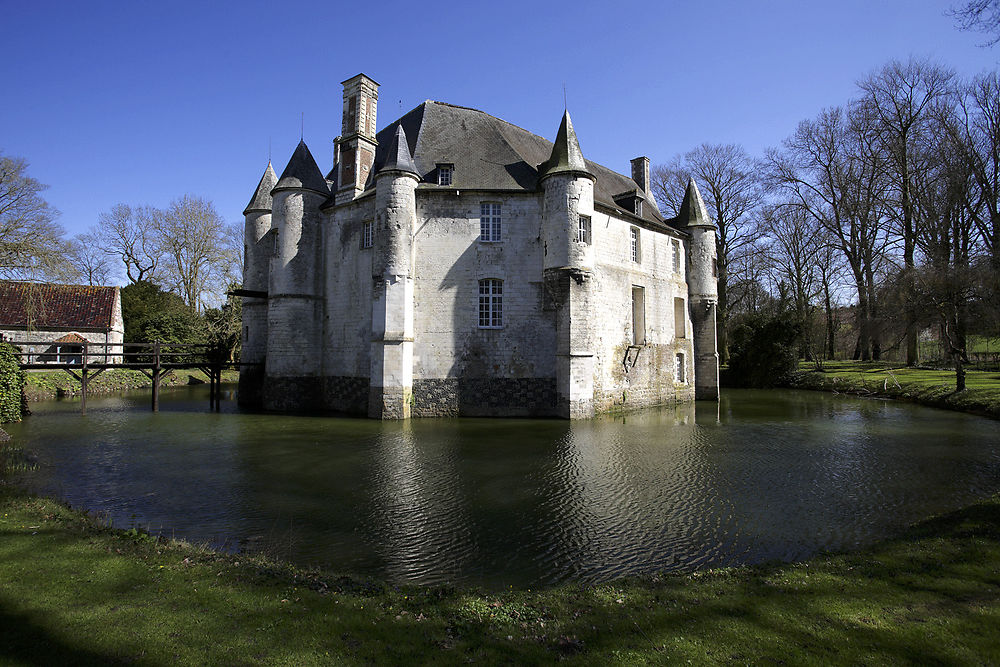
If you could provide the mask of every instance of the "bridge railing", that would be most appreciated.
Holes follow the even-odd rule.
[[[152,385],[152,409],[157,412],[160,383],[165,375],[180,369],[197,369],[203,371],[209,379],[211,408],[220,410],[222,372],[224,368],[239,367],[240,362],[229,357],[228,352],[210,344],[168,343],[156,341],[150,343],[116,343],[81,341],[8,341],[14,348],[22,368],[28,370],[64,370],[81,383],[81,411],[85,413],[89,382],[108,369],[117,368],[138,370],[150,378]]]
[[[134,343],[28,341],[8,341],[15,349],[15,355],[19,357],[21,366],[26,369],[50,369],[67,367],[146,368],[153,366],[168,368],[196,367],[207,365],[237,366],[238,362],[230,359],[227,352],[207,344],[175,343],[164,342]]]

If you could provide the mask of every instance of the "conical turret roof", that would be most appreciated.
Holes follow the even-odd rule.
[[[252,211],[271,211],[272,207],[272,201],[271,192],[278,180],[275,172],[270,161],[249,203],[243,213],[245,215]]]
[[[677,226],[681,228],[693,226],[715,226],[708,212],[694,179],[690,177],[677,219]]]
[[[274,189],[289,188],[301,188],[313,190],[321,193],[328,194],[329,190],[325,179],[304,141],[300,141]]]
[[[549,159],[541,165],[539,170],[542,175],[549,175],[557,173],[583,173],[593,176],[592,172],[588,169],[579,144],[568,110],[566,109]]]
[[[402,125],[403,124],[399,124],[395,133],[393,136],[387,149],[385,162],[378,172],[380,173],[386,171],[401,171],[410,173],[419,176],[419,172],[410,152],[406,135]]]

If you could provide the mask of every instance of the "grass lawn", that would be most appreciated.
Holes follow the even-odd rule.
[[[915,526],[905,536],[860,553],[824,556],[806,562],[624,580],[602,585],[491,593],[451,588],[401,588],[314,572],[237,555],[222,555],[136,533],[110,530],[56,503],[0,486],[0,663],[7,664],[335,664],[540,664],[562,659],[572,664],[759,663],[812,664],[997,663],[1000,655],[1000,496]]]
[[[967,389],[961,393],[955,392],[955,376],[954,371],[917,368],[908,368],[900,363],[835,361],[823,363],[823,371],[817,371],[812,363],[801,363],[799,372],[791,379],[790,386],[797,388],[812,389],[904,399],[928,405],[1000,418],[1000,371],[968,371],[966,379]]]

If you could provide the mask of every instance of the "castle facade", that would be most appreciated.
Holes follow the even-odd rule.
[[[275,411],[338,411],[385,419],[458,415],[587,417],[616,408],[628,409],[694,399],[717,400],[715,229],[693,180],[689,184],[679,217],[664,220],[651,193],[648,158],[633,159],[629,178],[584,158],[568,112],[563,115],[554,143],[480,111],[428,100],[376,133],[378,84],[362,73],[344,82],[342,131],[335,141],[334,169],[324,177],[304,142],[299,144],[279,178],[269,164],[247,208],[240,403]]]

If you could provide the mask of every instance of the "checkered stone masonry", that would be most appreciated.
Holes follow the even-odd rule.
[[[367,414],[369,394],[369,378],[363,377],[332,376],[324,378],[324,404],[326,409],[341,412],[356,414]]]
[[[554,378],[450,378],[446,379],[418,379],[414,381],[414,399],[413,416],[428,417],[457,416],[554,416],[556,412],[556,383]]]

